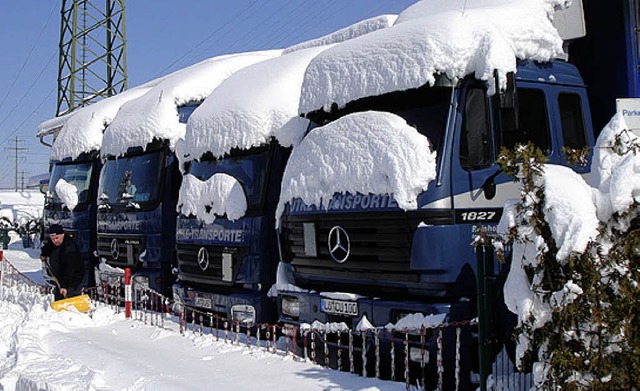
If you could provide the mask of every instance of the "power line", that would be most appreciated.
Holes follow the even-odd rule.
[[[241,36],[231,43],[226,45],[217,52],[224,53],[233,49],[235,45],[255,31],[265,23],[283,10],[292,9],[287,7],[288,5],[298,0],[290,0],[289,2],[275,11],[265,18],[261,18],[261,23],[254,23],[252,29],[248,30]],[[213,42],[206,47],[202,52],[207,52],[218,42]],[[306,2],[298,3],[298,7],[304,8]],[[283,20],[287,20],[284,17]],[[224,35],[220,37],[221,39]]]
[[[36,108],[13,130],[5,139],[2,143],[5,143],[10,138],[17,133],[20,128],[39,110],[44,103],[53,93],[56,89],[54,88],[50,90],[50,91],[40,102]]]
[[[305,25],[306,18],[310,16],[313,18],[317,18],[319,13],[326,5],[324,1],[315,1],[313,5],[304,8],[299,11],[301,11],[294,16],[286,19],[295,22],[290,22],[286,24],[282,24],[277,28],[273,29],[270,33],[265,36],[263,40],[262,48],[274,47],[275,41],[280,39],[284,34],[288,34],[293,29],[298,32],[301,27]]]
[[[175,65],[212,37],[219,31],[224,28],[241,15],[245,12],[252,6],[260,0],[253,0],[252,2],[240,11],[235,14],[224,24],[216,29],[210,34],[193,47],[180,57],[174,61],[162,70],[157,73],[151,79],[155,79],[157,78]]]
[[[0,120],[0,128],[2,128],[2,126],[7,120],[15,110],[16,108],[20,106],[20,105],[24,99],[29,93],[31,90],[36,84],[51,62],[57,53],[55,51],[53,55],[52,55],[47,63],[40,72],[37,77],[32,83],[27,90],[23,95],[17,102],[7,115],[1,122]]]
[[[57,6],[57,1],[52,8],[46,21],[43,27],[39,33],[27,56],[22,65],[18,73],[13,80],[11,84],[4,97],[0,103],[0,109],[1,109],[8,97],[27,64],[46,28],[48,26],[52,16]]]

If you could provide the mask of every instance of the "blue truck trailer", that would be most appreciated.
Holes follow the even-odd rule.
[[[208,223],[191,214],[187,215],[182,213],[178,216],[176,240],[178,279],[173,288],[173,295],[177,302],[206,311],[215,313],[225,319],[246,324],[274,322],[276,313],[275,305],[266,293],[274,281],[278,257],[276,235],[274,229],[274,212],[279,196],[279,184],[290,149],[281,147],[275,140],[262,146],[243,150],[236,150],[225,156],[217,159],[209,154],[187,164],[186,173],[202,181],[212,180],[217,175],[227,175],[236,179],[246,195],[247,211],[241,218],[233,219],[228,216],[221,216]]]
[[[566,163],[560,148],[568,144],[577,149],[594,143],[586,89],[575,67],[565,63],[538,64],[523,61],[519,66],[515,84],[519,102],[512,115],[492,117],[502,110],[499,99],[488,98],[483,84],[471,79],[447,86],[427,87],[383,95],[352,102],[343,109],[332,113],[321,111],[307,114],[315,124],[325,124],[352,113],[373,110],[390,112],[408,120],[423,134],[427,135],[438,155],[436,184],[418,196],[418,208],[414,212],[400,209],[391,194],[335,194],[326,210],[297,200],[290,203],[282,217],[280,231],[283,265],[293,277],[294,284],[307,291],[281,291],[279,295],[280,321],[295,326],[316,321],[324,323],[343,322],[354,330],[364,316],[373,326],[382,327],[415,313],[426,315],[445,314],[448,323],[476,318],[476,256],[470,243],[479,231],[495,232],[505,199],[516,195],[511,179],[500,173],[495,163],[497,149],[531,141],[545,152],[552,162]],[[508,119],[518,115],[520,123],[534,124],[545,131],[528,133],[514,127]],[[345,292],[357,295],[357,299],[347,300],[335,299],[331,292]],[[553,75],[557,83],[545,82]],[[309,132],[323,132],[323,126]],[[421,349],[416,341],[412,349]]]

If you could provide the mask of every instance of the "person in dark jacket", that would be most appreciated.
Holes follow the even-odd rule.
[[[50,226],[48,233],[50,238],[44,244],[41,250],[40,259],[44,262],[49,262],[49,271],[56,280],[58,285],[54,290],[55,300],[77,296],[81,294],[81,286],[84,275],[84,263],[81,256],[80,251],[75,241],[70,236],[66,235],[62,227],[56,223]]]

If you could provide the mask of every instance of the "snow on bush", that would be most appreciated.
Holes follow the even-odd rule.
[[[628,389],[640,381],[638,354],[640,350],[640,326],[636,316],[640,311],[638,284],[640,277],[640,227],[638,203],[640,183],[637,179],[640,166],[640,145],[637,138],[627,130],[622,117],[615,115],[598,138],[591,169],[590,187],[579,175],[564,167],[545,165],[542,153],[531,145],[516,148],[513,152],[503,151],[500,162],[504,170],[516,176],[522,184],[521,199],[506,205],[499,231],[513,247],[510,269],[504,288],[506,306],[518,316],[516,358],[519,367],[532,370],[537,387],[548,389]]]

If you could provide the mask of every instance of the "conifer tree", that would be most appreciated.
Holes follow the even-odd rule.
[[[553,205],[548,204],[545,189],[545,171],[550,168],[543,153],[531,144],[517,146],[512,150],[503,150],[499,162],[503,171],[521,184],[521,197],[516,203],[505,207],[505,216],[511,216],[511,223],[501,222],[505,235],[495,243],[501,254],[505,244],[513,245],[510,275],[520,272],[529,290],[530,298],[520,314],[519,324],[514,333],[517,343],[517,365],[522,369],[533,371],[537,387],[544,389],[580,390],[631,389],[640,385],[640,239],[640,221],[638,201],[634,199],[627,207],[609,214],[598,210],[599,224],[586,245],[565,255],[559,255],[569,237],[554,236],[549,217]],[[620,159],[633,159],[640,150],[638,143],[626,141],[619,132],[612,142],[600,144],[597,148],[607,148],[617,154]]]

